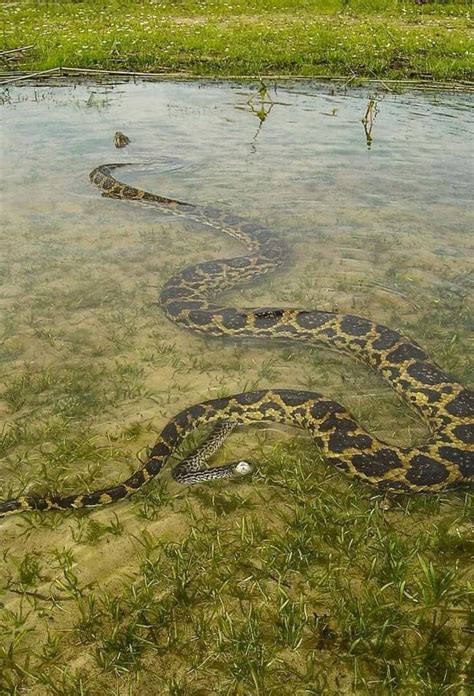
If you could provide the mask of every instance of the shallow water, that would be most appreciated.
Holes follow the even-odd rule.
[[[15,87],[4,92],[2,111],[3,224],[2,309],[4,316],[2,368],[7,382],[43,368],[107,369],[111,382],[117,360],[136,373],[128,390],[134,404],[121,403],[119,374],[115,407],[93,415],[93,427],[109,432],[129,418],[149,417],[157,430],[163,419],[190,402],[254,386],[305,386],[328,391],[363,413],[367,398],[391,400],[391,394],[361,368],[333,355],[308,357],[308,350],[283,349],[206,340],[169,325],[154,303],[161,285],[176,267],[240,250],[238,245],[214,233],[134,204],[104,199],[88,180],[88,171],[107,160],[148,164],[119,172],[122,178],[148,189],[198,203],[211,204],[266,223],[284,235],[294,250],[289,267],[264,282],[237,290],[227,301],[242,305],[282,304],[357,312],[403,330],[432,350],[434,359],[464,378],[467,334],[471,321],[468,308],[472,236],[471,192],[473,159],[467,146],[472,98],[465,95],[377,95],[370,144],[361,121],[369,102],[368,90],[333,94],[331,88],[294,84],[261,97],[252,87],[161,83],[156,84],[53,88]],[[400,414],[400,424],[368,423],[387,436],[410,423]],[[114,130],[123,130],[133,141],[126,151],[113,148]],[[3,407],[5,419],[23,417],[7,404]],[[154,357],[157,349],[166,350],[166,344],[176,346],[167,356]],[[72,385],[65,398],[82,400]]]
[[[120,172],[121,178],[160,194],[223,208],[275,228],[291,244],[292,259],[283,271],[227,295],[228,304],[247,306],[283,305],[355,312],[403,331],[428,348],[433,358],[463,382],[472,381],[468,342],[472,323],[472,215],[471,211],[472,157],[468,147],[472,97],[466,95],[396,94],[372,95],[368,90],[334,93],[332,87],[297,83],[271,91],[262,101],[253,87],[163,83],[108,86],[12,87],[2,93],[2,198],[1,263],[0,414],[2,421],[0,499],[27,489],[74,491],[90,490],[122,479],[137,466],[136,454],[151,444],[168,418],[192,402],[248,389],[276,386],[319,390],[345,403],[371,432],[392,442],[409,443],[424,437],[424,427],[379,379],[346,357],[305,347],[213,340],[191,334],[167,322],[156,302],[161,285],[182,265],[240,252],[238,244],[198,225],[173,219],[141,205],[103,198],[87,177],[97,164],[114,161],[139,163]],[[50,527],[38,527],[25,549],[50,549],[66,540],[77,551],[83,582],[112,579],[135,565],[128,538],[116,538],[106,554],[86,545],[78,530],[62,532],[60,519]],[[222,456],[262,456],[261,445],[292,434],[271,426],[254,434],[244,431],[234,437]],[[152,529],[172,539],[184,523],[162,510]],[[143,523],[133,517],[132,503],[126,502],[117,511],[130,534]],[[18,517],[1,521],[7,544],[15,549]],[[371,96],[377,108],[369,140],[362,121]],[[123,130],[133,141],[125,151],[113,148],[114,131]],[[94,518],[110,522],[110,509],[93,512]],[[183,490],[170,482],[173,495]]]

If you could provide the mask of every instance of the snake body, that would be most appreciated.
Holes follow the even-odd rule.
[[[248,471],[244,461],[203,471],[200,465],[234,426],[252,423],[275,422],[288,424],[308,431],[329,462],[352,478],[371,484],[380,490],[396,493],[440,492],[458,488],[472,488],[474,480],[474,393],[455,381],[432,361],[420,345],[397,331],[359,316],[325,311],[271,307],[255,308],[236,308],[222,305],[216,299],[222,291],[276,269],[288,258],[287,246],[274,232],[263,226],[211,207],[198,206],[150,193],[121,182],[114,176],[113,171],[125,164],[104,164],[91,171],[90,180],[102,190],[104,196],[148,203],[163,212],[214,228],[242,242],[247,248],[247,254],[235,258],[212,260],[185,268],[167,281],[160,294],[160,304],[167,317],[178,325],[207,335],[274,339],[325,346],[347,354],[377,371],[407,403],[418,411],[430,427],[430,436],[422,446],[408,448],[389,445],[375,438],[360,426],[343,406],[316,392],[280,389],[252,391],[196,404],[180,412],[165,426],[144,465],[124,482],[92,492],[67,496],[23,496],[0,503],[0,516],[21,511],[91,507],[112,503],[130,496],[158,474],[174,451],[189,434],[204,425],[215,425],[214,433],[196,456],[179,465],[174,472],[175,479],[186,483],[238,475]]]

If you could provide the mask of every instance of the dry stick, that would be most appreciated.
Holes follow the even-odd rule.
[[[18,77],[14,77],[0,82],[0,85],[2,85],[33,78],[47,75],[51,75],[56,74],[61,72],[61,68],[53,68],[48,70],[42,71],[36,73],[32,73]]]
[[[60,69],[61,73],[66,72],[70,72],[80,74],[100,74],[135,77],[148,77],[168,75],[171,74],[168,72],[157,73],[149,72],[135,72],[115,70],[106,70],[68,67],[63,65]],[[184,75],[185,73],[170,73],[175,75]]]
[[[11,77],[7,80],[0,81],[0,85],[59,73],[62,77],[67,72],[76,74],[105,75],[130,77],[159,78],[169,78],[173,79],[180,78],[192,80],[254,80],[259,79],[305,81],[314,80],[341,81],[348,83],[357,80],[366,83],[377,83],[385,86],[389,84],[398,85],[410,85],[422,89],[464,89],[474,87],[474,82],[468,81],[439,82],[421,79],[394,79],[368,78],[356,75],[345,76],[337,75],[316,75],[309,77],[290,75],[230,75],[215,77],[207,75],[193,75],[182,72],[164,72],[160,73],[123,71],[80,68],[62,66],[53,69]]]
[[[62,596],[56,597],[52,595],[48,596],[39,593],[34,591],[22,590],[10,587],[8,591],[22,596],[24,595],[29,596],[42,601],[52,601],[55,603],[62,601],[71,601],[74,597]]]
[[[34,44],[30,45],[20,47],[13,49],[8,50],[0,51],[0,56],[4,56],[9,54],[21,52],[34,48]]]
[[[441,82],[419,79],[395,79],[367,78],[354,74],[349,76],[339,75],[316,75],[308,77],[289,75],[240,75],[220,76],[216,77],[205,75],[193,75],[183,72],[163,72],[159,73],[151,72],[140,72],[78,68],[62,66],[61,71],[68,71],[80,74],[94,74],[130,76],[144,77],[181,76],[192,79],[222,80],[243,79],[273,79],[296,80],[331,80],[346,81],[361,80],[365,82],[369,82],[380,83],[385,85],[392,84],[409,84],[451,88],[456,85],[463,86],[474,86],[474,82],[465,81]]]

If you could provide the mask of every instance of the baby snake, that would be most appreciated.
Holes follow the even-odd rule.
[[[161,291],[160,303],[167,317],[175,323],[206,335],[276,339],[325,345],[359,360],[378,372],[408,404],[416,409],[428,423],[431,435],[422,446],[409,448],[389,445],[368,434],[342,405],[316,392],[280,389],[253,391],[206,401],[190,406],[171,419],[162,431],[145,464],[124,482],[91,492],[66,496],[47,495],[43,496],[27,495],[0,503],[0,516],[22,511],[94,507],[119,501],[133,494],[159,473],[171,455],[185,438],[200,426],[212,424],[214,429],[209,438],[190,457],[175,468],[173,477],[186,484],[247,473],[251,467],[244,461],[204,470],[202,465],[236,425],[271,421],[295,426],[308,431],[329,462],[352,478],[371,484],[381,491],[400,493],[440,492],[456,488],[472,488],[474,477],[474,393],[455,381],[432,362],[421,346],[392,329],[359,316],[325,311],[269,307],[246,309],[223,306],[214,299],[222,291],[273,270],[283,263],[287,254],[286,244],[269,229],[214,208],[198,206],[153,194],[118,181],[111,172],[124,164],[104,164],[91,171],[90,180],[100,188],[103,196],[147,203],[164,212],[214,228],[242,242],[248,250],[244,256],[208,261],[183,269],[168,280]]]

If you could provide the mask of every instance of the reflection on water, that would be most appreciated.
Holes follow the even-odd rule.
[[[139,164],[124,171],[122,177],[150,190],[197,203],[211,203],[274,227],[291,242],[293,263],[264,283],[242,288],[228,302],[244,305],[284,304],[360,313],[406,331],[429,348],[443,366],[465,379],[469,309],[470,154],[465,146],[469,104],[455,96],[389,95],[378,103],[363,90],[346,95],[308,87],[270,88],[262,83],[258,89],[168,84],[52,88],[14,87],[5,92],[2,113],[3,174],[2,364],[8,391],[1,408],[7,423],[22,424],[26,408],[36,418],[70,418],[75,425],[82,419],[103,433],[118,432],[137,420],[157,430],[165,418],[190,402],[251,387],[272,385],[321,389],[343,400],[379,435],[411,440],[413,423],[374,376],[340,356],[269,345],[267,350],[240,342],[221,343],[188,334],[168,323],[154,303],[160,286],[177,267],[239,250],[236,244],[214,233],[135,204],[103,199],[88,180],[88,172],[99,163],[121,159]],[[113,136],[118,129],[126,132],[133,142],[123,151],[115,150]],[[377,111],[377,139],[372,142],[372,127]]]
[[[5,385],[2,413],[9,432],[38,421],[53,428],[90,427],[102,436],[120,436],[138,422],[143,429],[129,449],[150,443],[149,429],[158,430],[166,418],[192,401],[256,387],[283,386],[322,390],[343,401],[378,435],[400,441],[417,439],[424,431],[374,375],[345,358],[304,348],[215,341],[190,334],[168,323],[154,303],[162,283],[180,266],[239,251],[235,243],[212,232],[135,204],[104,199],[88,180],[88,172],[99,163],[121,159],[139,164],[121,172],[122,177],[147,189],[197,203],[209,203],[273,226],[289,240],[294,254],[290,265],[266,281],[237,291],[227,301],[245,306],[280,304],[356,312],[404,330],[431,350],[435,359],[462,379],[467,379],[467,333],[469,329],[470,157],[465,145],[469,104],[455,96],[390,95],[377,102],[363,90],[346,95],[305,86],[271,89],[262,83],[259,88],[163,84],[52,88],[15,87],[4,93],[3,133],[2,330],[1,356]],[[124,151],[114,149],[114,132],[122,129],[133,141]],[[44,444],[49,434],[40,428],[33,441]],[[16,488],[17,470],[3,484]],[[370,135],[377,112],[377,139]],[[105,480],[110,473],[105,465],[100,471]],[[21,475],[32,471],[29,461]]]
[[[373,139],[372,132],[374,124],[378,111],[377,104],[377,100],[370,97],[366,111],[362,120],[363,125],[368,149],[370,149],[372,144]]]
[[[272,226],[289,241],[293,254],[288,266],[263,281],[229,293],[228,304],[247,306],[285,305],[355,312],[400,329],[427,347],[434,359],[463,382],[471,381],[467,338],[472,327],[471,204],[472,160],[467,145],[471,99],[465,95],[373,95],[364,90],[343,93],[299,83],[279,88],[169,84],[11,88],[2,94],[2,179],[0,385],[0,458],[0,498],[8,498],[27,488],[66,492],[90,490],[122,479],[137,466],[136,454],[151,444],[168,418],[192,402],[249,389],[274,386],[320,390],[347,405],[372,433],[389,441],[410,443],[424,436],[423,426],[376,376],[347,358],[314,348],[206,338],[189,333],[166,321],[156,303],[160,288],[175,270],[186,265],[239,252],[238,244],[212,231],[134,203],[103,198],[88,180],[88,172],[101,163],[117,161],[138,163],[120,172],[120,177],[157,193],[225,209]],[[90,523],[78,514],[64,522],[51,516],[40,525],[22,518],[25,553],[62,548],[67,542],[77,555],[81,583],[111,581],[114,592],[125,569],[139,566],[132,541],[147,522],[157,537],[177,538],[184,525],[163,490],[177,491],[177,484],[166,482],[166,473],[133,515],[133,501],[124,503],[115,524],[110,510],[95,512]],[[259,462],[265,455],[262,446],[291,434],[271,426],[253,433],[244,430],[233,437],[226,459],[238,452]],[[1,521],[13,562],[3,572],[18,577],[16,519]],[[116,130],[127,134],[132,143],[118,151],[113,144]],[[72,618],[57,611],[55,623],[69,632]],[[228,491],[224,505],[244,504]],[[10,593],[7,606],[17,610],[16,597]],[[205,509],[217,509],[214,496],[206,502]],[[333,543],[344,548],[344,536]]]
[[[247,306],[283,304],[356,312],[404,330],[432,350],[435,359],[462,379],[467,379],[467,333],[469,329],[470,154],[465,146],[469,112],[468,97],[390,95],[378,101],[363,90],[343,95],[309,86],[272,89],[262,83],[259,88],[178,84],[155,84],[57,88],[11,87],[2,98],[3,138],[2,325],[1,362],[5,386],[2,413],[7,431],[24,426],[25,414],[43,424],[51,418],[57,428],[91,427],[95,433],[119,434],[136,421],[157,431],[167,417],[192,401],[253,387],[274,385],[323,389],[348,404],[379,436],[411,441],[419,428],[372,374],[343,357],[300,349],[205,340],[168,324],[155,304],[160,285],[180,266],[238,251],[237,244],[215,233],[135,204],[104,199],[88,180],[88,172],[99,163],[121,159],[139,164],[123,171],[124,178],[142,187],[196,203],[209,203],[273,226],[292,243],[293,263],[263,283],[243,288],[227,301]],[[114,132],[121,129],[132,139],[125,151],[114,149]],[[377,137],[372,141],[372,127],[377,113]],[[148,444],[151,436],[146,432],[138,442]]]

